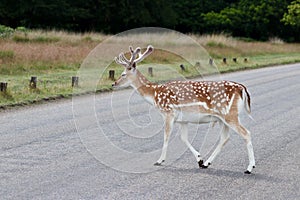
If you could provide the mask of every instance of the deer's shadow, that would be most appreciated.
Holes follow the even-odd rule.
[[[256,172],[254,168],[253,172],[250,174],[246,174],[245,175],[243,171],[236,171],[225,169],[218,169],[211,167],[210,167],[206,169],[196,168],[198,167],[192,168],[187,168],[173,167],[169,166],[164,169],[165,171],[169,171],[170,173],[174,173],[189,174],[189,175],[193,174],[198,175],[198,174],[202,174],[219,177],[227,177],[232,178],[241,179],[260,180],[276,183],[282,183],[283,180],[267,174],[264,174]]]

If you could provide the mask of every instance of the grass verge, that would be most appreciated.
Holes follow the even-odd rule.
[[[6,92],[0,92],[0,108],[5,108],[20,105],[24,105],[54,99],[71,97],[73,93],[81,90],[74,90],[71,86],[71,77],[76,75],[81,63],[88,54],[93,49],[102,41],[110,36],[95,33],[77,34],[58,31],[30,31],[25,34],[18,33],[8,37],[0,38],[0,82],[8,82],[8,88]],[[261,42],[236,39],[225,35],[191,35],[191,37],[205,48],[213,59],[220,72],[223,73],[240,70],[257,68],[272,65],[300,62],[300,44],[290,44],[273,40],[266,42]],[[176,55],[166,52],[160,52],[156,49],[155,53],[148,58],[140,69],[150,80],[159,82],[179,78],[173,74],[179,74],[183,77],[192,77],[199,76],[199,70],[192,64],[186,62]],[[107,68],[98,84],[97,83],[96,91],[110,91],[112,81],[108,77],[108,70],[114,69],[116,78],[120,75],[123,69],[119,66],[113,64]],[[31,76],[38,76],[38,89],[29,89],[29,81]],[[154,63],[154,77],[148,76],[147,69],[150,63]],[[187,70],[183,72],[178,65],[183,63]],[[223,57],[227,59],[226,65],[223,61]],[[169,69],[177,73],[170,73]],[[232,59],[237,58],[236,63]]]

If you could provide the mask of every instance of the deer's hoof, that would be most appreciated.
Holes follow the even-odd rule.
[[[207,169],[210,164],[209,162],[208,165],[203,165],[205,164],[201,165],[202,166],[200,167],[205,169],[206,167]]]
[[[208,168],[208,164],[207,166],[203,165],[201,165],[201,168],[205,168],[204,169]]]
[[[200,166],[200,169],[203,164],[203,160],[199,160],[198,162],[199,168]]]
[[[247,174],[251,174],[251,172],[247,170],[243,173]]]
[[[154,163],[154,166],[161,166],[164,161],[163,159],[162,162],[158,162]]]
[[[207,166],[205,165],[204,164],[203,160],[200,160],[198,163],[200,168],[209,168],[207,167],[211,164],[209,162]]]

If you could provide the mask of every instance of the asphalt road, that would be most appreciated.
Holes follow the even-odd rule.
[[[256,161],[256,167],[250,176],[243,173],[248,164],[246,147],[242,138],[231,131],[231,138],[220,154],[208,169],[199,169],[193,155],[179,143],[176,125],[169,148],[168,157],[164,166],[156,167],[152,165],[159,157],[163,137],[162,132],[163,123],[159,114],[130,89],[109,93],[77,97],[73,100],[65,100],[0,112],[0,199],[252,199],[300,199],[300,122],[300,64],[294,64],[221,75],[223,79],[240,82],[247,86],[252,96],[252,121],[245,113],[240,121],[251,131]],[[205,159],[218,138],[219,126],[211,127],[207,125],[193,125],[189,127],[190,138],[195,148],[200,149]]]

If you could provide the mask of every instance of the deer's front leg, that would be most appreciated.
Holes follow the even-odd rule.
[[[168,144],[173,127],[174,121],[174,115],[170,113],[169,113],[165,115],[165,124],[164,137],[164,141],[161,155],[160,157],[154,165],[156,165],[158,166],[162,164],[162,162],[164,162],[166,158],[166,156]]]

